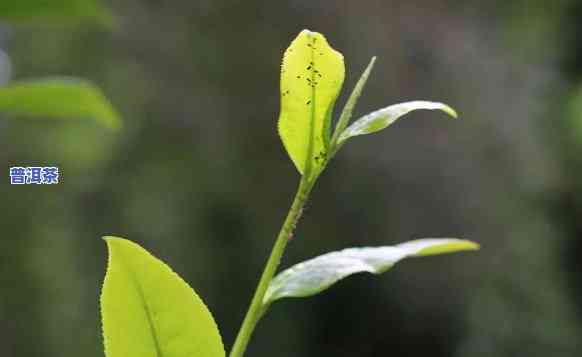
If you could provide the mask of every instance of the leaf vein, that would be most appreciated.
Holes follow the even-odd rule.
[[[131,277],[131,280],[138,293],[148,321],[148,326],[154,342],[154,346],[156,350],[157,357],[164,357],[159,340],[157,331],[153,322],[153,318],[151,310],[147,302],[143,288],[140,283],[135,273],[130,264],[126,264],[127,270]],[[125,259],[121,260],[125,262]]]

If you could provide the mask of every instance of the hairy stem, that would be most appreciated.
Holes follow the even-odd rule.
[[[263,302],[264,297],[268,287],[276,272],[283,254],[288,242],[292,236],[296,225],[301,215],[301,214],[316,179],[310,180],[304,176],[301,181],[293,202],[279,233],[263,272],[250,305],[230,353],[229,357],[242,357],[247,347],[248,343],[257,324],[267,309]]]

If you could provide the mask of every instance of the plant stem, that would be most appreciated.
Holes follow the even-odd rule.
[[[303,177],[300,183],[293,202],[286,218],[282,226],[265,267],[250,305],[230,353],[229,357],[242,357],[246,349],[251,336],[257,324],[267,308],[263,303],[264,296],[271,281],[276,272],[285,249],[288,242],[292,237],[296,225],[301,215],[304,206],[315,182],[315,179],[310,180]]]

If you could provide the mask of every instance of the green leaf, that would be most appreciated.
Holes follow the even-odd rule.
[[[0,2],[0,21],[6,21],[14,23],[57,23],[55,24],[68,23],[92,22],[108,26],[113,24],[113,16],[107,7],[97,0],[4,0]]]
[[[218,329],[210,313],[202,301],[189,285],[185,282],[164,263],[133,242],[121,238],[111,237],[104,237],[107,243],[109,252],[109,261],[101,297],[101,304],[105,353],[108,357],[225,357],[225,352]]]
[[[368,65],[360,77],[348,99],[345,105],[339,118],[336,126],[330,143],[332,154],[336,149],[337,142],[341,133],[343,132],[351,119],[353,110],[359,99],[367,82],[369,76],[374,66],[377,57],[372,57]]]
[[[479,249],[479,245],[471,241],[456,239],[436,239],[431,238],[411,241],[394,246],[351,248],[322,255],[313,259],[298,264],[277,275],[272,281],[263,300],[266,306],[276,300],[287,297],[306,297],[322,292],[338,281],[352,274],[363,272],[378,274],[385,272],[400,260],[409,257],[416,257]]]
[[[84,80],[69,78],[50,78],[45,79],[10,82],[6,87],[0,87],[0,112],[12,115],[30,117],[73,118],[91,118],[111,129],[117,129],[121,127],[121,121],[118,114],[100,90],[93,84]]]
[[[345,72],[343,55],[331,48],[324,36],[319,33],[303,30],[293,41],[285,52],[282,65],[280,89],[281,93],[281,108],[278,125],[279,133],[286,149],[294,164],[302,175],[314,173],[324,164],[328,151],[330,136],[330,123],[334,105],[342,86]]]
[[[340,136],[338,142],[340,145],[348,139],[355,136],[373,133],[384,129],[401,117],[412,111],[421,109],[430,110],[440,110],[448,114],[453,118],[457,118],[457,113],[450,107],[442,103],[426,101],[410,101],[389,106],[385,108],[372,112],[357,120],[346,129]]]

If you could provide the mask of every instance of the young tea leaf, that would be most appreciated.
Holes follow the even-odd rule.
[[[298,264],[278,274],[272,281],[263,300],[266,306],[276,300],[287,297],[306,297],[322,292],[338,281],[352,274],[363,272],[378,274],[386,271],[399,261],[408,257],[416,257],[479,249],[479,245],[471,241],[456,239],[420,239],[393,246],[356,248],[351,248],[322,255],[313,259]]]
[[[314,172],[322,166],[327,156],[330,136],[330,124],[333,108],[342,86],[345,72],[343,55],[331,48],[324,36],[319,33],[303,30],[293,41],[285,52],[282,65],[280,86],[281,94],[281,108],[278,125],[279,132],[285,148],[300,173],[304,175],[309,171]]]
[[[332,137],[330,142],[331,150],[335,151],[337,142],[340,134],[344,131],[350,120],[352,115],[353,110],[359,99],[367,82],[369,76],[374,66],[377,57],[372,57],[368,65],[360,77],[348,99],[343,109],[339,118]]]
[[[224,357],[225,353],[218,329],[210,313],[202,301],[189,285],[185,282],[164,263],[133,242],[115,237],[105,237],[109,252],[109,261],[101,298],[101,305],[105,351],[106,357]]]
[[[88,81],[70,78],[51,78],[45,79],[12,82],[4,87],[0,87],[0,113],[28,117],[32,116],[39,117],[66,118],[91,118],[111,129],[117,129],[121,127],[121,121],[119,116],[100,89]]]
[[[30,22],[35,23],[39,22],[48,23],[68,23],[91,22],[109,25],[113,23],[112,16],[108,8],[97,0],[45,0],[41,1],[37,0],[4,0],[0,2],[0,21],[6,21],[14,23],[26,23]]]
[[[338,142],[340,145],[348,139],[355,136],[373,133],[384,129],[390,125],[398,119],[411,111],[423,109],[428,110],[440,110],[448,114],[453,118],[457,118],[457,113],[450,107],[442,103],[425,101],[411,101],[397,104],[372,112],[357,120],[346,129],[340,136]]]

